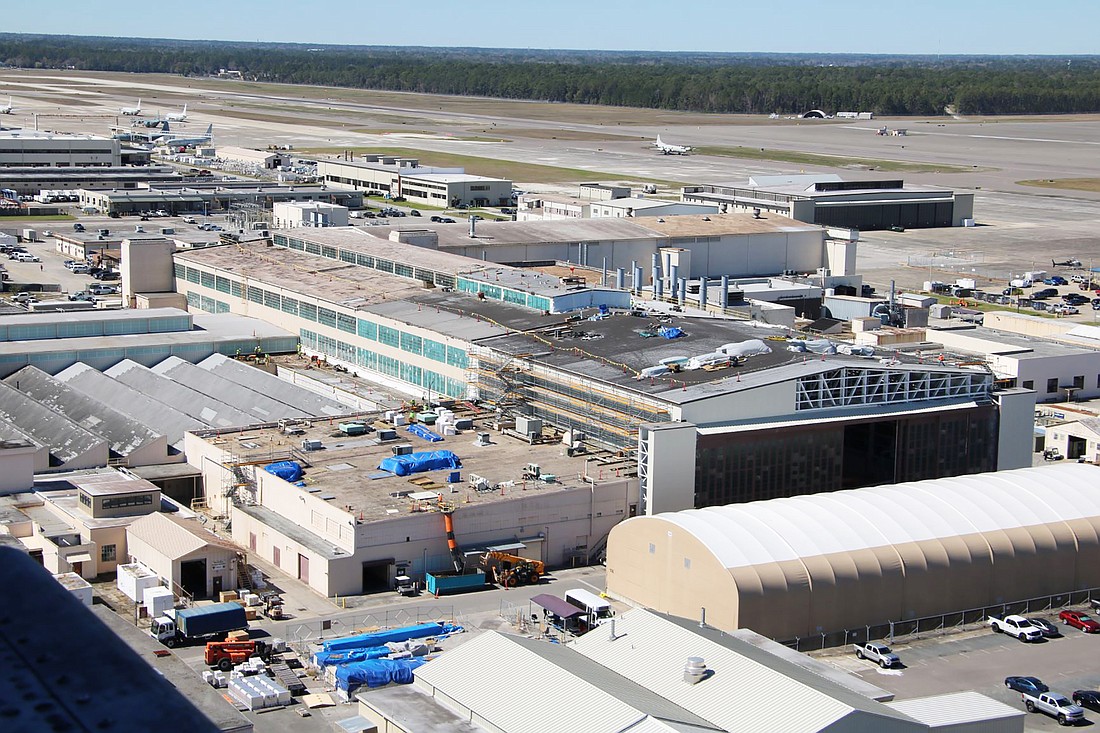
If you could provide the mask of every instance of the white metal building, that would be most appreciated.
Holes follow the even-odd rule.
[[[360,161],[318,160],[318,174],[326,185],[336,188],[357,190],[404,198],[411,202],[444,208],[461,204],[477,206],[506,206],[511,202],[512,184],[509,180],[466,174],[464,169],[421,166],[417,159],[376,156],[366,156]]]
[[[565,646],[489,631],[439,656],[415,671],[415,684],[376,704],[374,693],[359,695],[360,713],[384,730],[395,716],[387,715],[386,707],[399,715],[411,707],[424,711],[422,716],[404,716],[407,733],[422,733],[436,714],[457,716],[458,724],[505,733],[523,733],[553,730],[593,733],[698,731],[762,731],[852,733],[915,733],[919,731],[1011,733],[1022,731],[1025,713],[974,692],[921,698],[901,704],[884,702],[860,681],[749,634],[725,634],[691,621],[634,609]],[[690,657],[703,665],[697,678],[684,673]],[[555,690],[553,695],[531,695],[536,686]]]
[[[638,197],[592,202],[589,208],[591,218],[661,217],[693,214],[702,216],[719,213],[719,206],[711,204],[696,204]]]
[[[1095,488],[1100,474],[1094,465],[1071,464],[1039,467],[683,511],[627,520],[612,531],[607,547],[608,593],[658,611],[694,617],[703,606],[714,625],[722,629],[751,628],[777,640],[812,636],[1100,587],[1100,497]]]
[[[274,227],[278,229],[336,227],[348,226],[349,220],[349,211],[347,207],[323,202],[280,202],[273,205],[273,219]]]

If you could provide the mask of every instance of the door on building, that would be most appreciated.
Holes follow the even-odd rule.
[[[204,598],[207,594],[207,575],[206,558],[184,561],[180,565],[180,586],[195,598]]]
[[[1087,449],[1087,439],[1070,435],[1068,436],[1067,451],[1067,459],[1074,460],[1080,458],[1086,455]]]
[[[223,590],[223,579],[221,575],[216,575],[212,577],[212,596],[218,597],[219,593]]]
[[[255,552],[257,547],[257,537],[255,533],[249,532],[249,550]]]
[[[381,560],[362,563],[362,593],[370,593],[382,591],[387,591],[392,589],[391,575],[392,559]]]
[[[277,546],[272,547],[272,558],[273,564],[277,567],[281,567],[281,549]]]
[[[307,584],[309,583],[309,558],[299,553],[298,558],[298,579]]]

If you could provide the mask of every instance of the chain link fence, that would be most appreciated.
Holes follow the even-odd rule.
[[[782,641],[784,645],[801,652],[814,651],[883,639],[891,643],[905,642],[931,636],[938,636],[983,627],[990,615],[1029,614],[1064,609],[1072,606],[1092,603],[1094,598],[1100,600],[1100,587],[982,607],[899,621],[891,621],[880,624],[823,633],[807,637],[799,637]]]

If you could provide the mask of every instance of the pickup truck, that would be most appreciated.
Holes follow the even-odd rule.
[[[1045,692],[1037,695],[1022,694],[1021,697],[1028,712],[1042,712],[1056,718],[1059,724],[1064,726],[1078,723],[1084,720],[1084,710],[1063,695],[1051,692]]]
[[[900,664],[900,658],[886,645],[881,643],[870,642],[863,644],[857,644],[853,646],[856,657],[860,659],[868,659],[879,664],[884,669]]]
[[[998,616],[994,615],[989,617],[987,624],[997,633],[1005,633],[1022,641],[1033,642],[1043,638],[1042,630],[1035,626],[1027,619],[1018,615]]]

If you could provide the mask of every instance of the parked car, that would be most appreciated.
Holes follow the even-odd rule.
[[[12,300],[16,303],[24,304],[32,302],[37,302],[37,298],[29,292],[23,291],[12,297]]]
[[[1035,627],[1040,629],[1044,637],[1056,637],[1061,635],[1061,631],[1058,626],[1046,619],[1035,617],[1028,617],[1028,619]]]
[[[94,283],[88,286],[88,292],[94,295],[100,296],[113,294],[117,292],[116,287],[102,283]]]
[[[434,215],[430,217],[430,222],[440,223],[443,221],[443,217],[436,215]]]
[[[78,291],[78,292],[70,294],[68,298],[69,301],[80,301],[95,302],[96,299],[94,295],[87,291]]]
[[[22,253],[18,253],[16,260],[20,262],[41,262],[39,256],[24,252]]]
[[[1004,616],[992,615],[987,619],[987,623],[995,633],[1005,633],[1022,641],[1030,642],[1042,640],[1043,635],[1041,630],[1033,625],[1029,620],[1019,615],[1010,615]]]
[[[1051,288],[1047,288],[1035,292],[1030,295],[1031,300],[1040,300],[1058,296],[1058,290]]]
[[[1056,718],[1059,724],[1063,726],[1077,723],[1084,720],[1084,710],[1060,693],[1044,692],[1037,695],[1032,695],[1025,693],[1021,696],[1029,713],[1042,712]]]
[[[1044,284],[1048,285],[1057,286],[1061,286],[1069,284],[1066,279],[1060,276],[1055,275],[1055,276],[1050,277],[1043,280]]]
[[[1100,631],[1100,624],[1085,612],[1066,610],[1059,613],[1059,618],[1063,624],[1079,629],[1086,633],[1094,633]]]
[[[1026,694],[1031,694],[1035,695],[1049,691],[1049,687],[1043,683],[1040,679],[1032,676],[1010,676],[1005,678],[1004,684],[1009,689]]]
[[[77,222],[73,224],[73,228],[74,232],[85,232],[85,226],[81,223]]]
[[[1100,710],[1100,691],[1090,690],[1078,690],[1072,693],[1072,699],[1075,704],[1082,707],[1086,707],[1095,710]]]
[[[77,274],[89,274],[91,268],[86,264],[78,263],[73,265],[70,269],[72,273]]]
[[[119,280],[121,277],[120,273],[116,271],[104,270],[94,275],[96,279],[107,281],[110,280]]]
[[[1082,305],[1091,302],[1088,297],[1077,293],[1073,293],[1062,296],[1062,301],[1069,305],[1074,306]]]
[[[450,217],[441,217],[441,223],[456,223],[456,220]]]
[[[859,659],[868,659],[878,664],[884,669],[900,664],[900,659],[886,644],[874,642],[867,642],[867,643],[853,645],[856,657]]]

